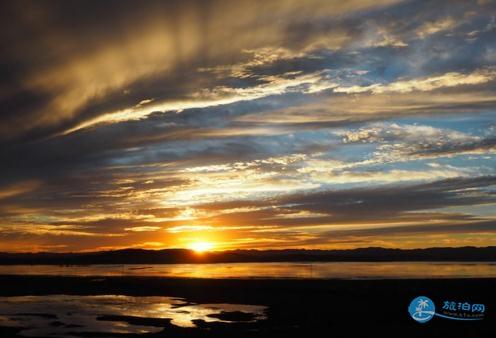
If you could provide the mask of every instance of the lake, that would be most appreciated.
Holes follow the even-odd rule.
[[[70,276],[147,276],[193,278],[209,278],[230,279],[234,278],[315,279],[409,279],[420,278],[424,279],[441,278],[485,278],[496,277],[496,263],[490,262],[345,262],[293,263],[280,262],[276,263],[239,263],[217,264],[169,264],[103,265],[66,266],[56,265],[8,265],[0,266],[0,275],[47,275]]]

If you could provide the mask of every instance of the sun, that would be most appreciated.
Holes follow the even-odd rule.
[[[214,246],[213,243],[209,242],[201,241],[203,242],[195,242],[189,245],[189,248],[198,253],[202,253],[213,249]]]

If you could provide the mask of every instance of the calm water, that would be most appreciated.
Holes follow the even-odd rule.
[[[39,275],[92,276],[151,276],[174,277],[203,278],[292,278],[315,279],[366,279],[455,278],[496,277],[496,263],[460,262],[327,262],[323,263],[240,263],[218,264],[175,264],[153,265],[93,265],[83,266],[29,265],[0,266],[0,274]]]

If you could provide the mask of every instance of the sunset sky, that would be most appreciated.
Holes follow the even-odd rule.
[[[148,248],[264,249],[275,248],[342,249],[373,246],[411,248],[439,246],[496,245],[496,1],[299,0],[172,1],[59,1],[1,1],[0,11],[0,251],[74,251],[105,250],[131,247]]]

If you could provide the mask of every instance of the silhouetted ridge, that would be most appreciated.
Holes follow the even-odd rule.
[[[277,250],[237,250],[218,252],[208,252],[199,254],[187,249],[146,250],[142,249],[127,249],[112,251],[105,251],[81,253],[0,253],[0,264],[59,264],[63,265],[76,264],[162,264],[185,263],[218,263],[251,262],[286,262],[309,261],[313,262],[354,261],[496,261],[496,247],[479,248],[475,247],[412,249],[406,250],[372,247],[349,250],[311,250],[299,249]]]

